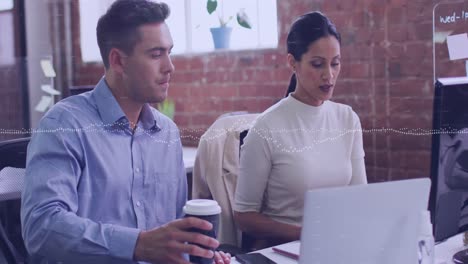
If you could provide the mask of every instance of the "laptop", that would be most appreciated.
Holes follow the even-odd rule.
[[[417,246],[421,211],[427,210],[430,186],[429,178],[425,178],[359,185],[313,190],[306,193],[302,233],[301,236],[299,264],[321,264],[325,263],[344,264],[373,264],[418,263]]]

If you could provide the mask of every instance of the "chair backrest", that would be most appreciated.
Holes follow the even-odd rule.
[[[240,149],[242,146],[244,142],[245,138],[247,135],[249,130],[247,129],[245,130],[244,130],[240,133],[240,137],[239,152],[239,157],[240,155]]]
[[[92,85],[88,85],[86,86],[74,86],[69,89],[70,95],[70,96],[75,95],[76,95],[93,90],[94,88],[94,86]]]
[[[239,147],[240,133],[245,130],[251,127],[258,114],[243,114],[239,115],[231,115],[218,118],[204,134],[200,140],[195,161],[193,173],[193,189],[192,198],[215,199],[220,205],[222,209],[220,222],[219,237],[221,243],[242,246],[240,230],[236,226],[233,217],[232,207],[239,166]]]
[[[26,157],[27,147],[29,143],[30,139],[29,137],[23,138],[16,139],[0,142],[0,170],[6,167],[25,168],[26,164]]]
[[[0,263],[6,263],[10,264],[23,263],[25,262],[23,256],[22,258],[20,254],[16,248],[10,240],[10,239],[3,226],[4,225],[0,226]]]
[[[21,233],[20,208],[21,203],[19,199],[15,199],[13,200],[8,200],[0,201],[0,250],[2,251],[0,254],[0,259],[1,263],[27,263],[27,252],[25,248]],[[31,138],[28,137],[0,142],[0,172],[7,167],[20,168],[26,168],[26,159],[27,147]],[[19,177],[18,170],[9,170],[15,172],[10,174],[3,173],[1,177]]]

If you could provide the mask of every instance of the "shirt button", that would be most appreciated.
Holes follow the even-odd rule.
[[[136,171],[137,173],[141,171],[140,170],[139,168],[136,168]]]
[[[136,203],[137,207],[140,207],[141,205],[140,201],[139,201]]]

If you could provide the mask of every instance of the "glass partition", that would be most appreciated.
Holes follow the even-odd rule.
[[[457,1],[448,3],[440,3],[435,6],[433,10],[433,55],[434,81],[439,78],[467,76],[468,66],[468,1]]]

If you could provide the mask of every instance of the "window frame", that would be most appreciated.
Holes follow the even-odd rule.
[[[82,10],[87,10],[88,8],[82,6],[88,3],[93,4],[93,8],[98,7],[97,13],[103,14],[105,11],[115,0],[102,0],[98,1],[92,0],[79,0],[78,10],[80,15],[78,22],[79,40],[80,38],[81,59],[84,64],[93,63],[101,61],[101,57],[96,55],[100,52],[89,52],[94,49],[98,49],[96,37],[88,35],[87,37],[83,37],[85,30],[86,24],[89,25],[95,19],[85,21],[81,19],[83,16]],[[213,48],[205,50],[194,49],[193,41],[194,31],[193,33],[192,14],[192,0],[183,0],[184,12],[185,40],[183,44],[184,48],[180,50],[173,50],[172,54],[176,56],[193,55],[216,52],[219,51]],[[256,16],[252,24],[257,28],[255,45],[244,47],[232,47],[221,51],[232,51],[257,50],[277,48],[279,40],[279,28],[277,23],[278,19],[278,8],[276,0],[271,0],[275,5],[275,25],[273,30],[276,29],[276,35],[274,39],[271,43],[266,43],[261,40],[262,29],[260,21],[260,2],[265,0],[255,0],[256,11]],[[230,23],[235,23],[235,27],[240,27],[235,20],[235,16]],[[99,18],[100,14],[96,18],[96,23]],[[267,28],[262,30],[271,30]],[[205,0],[196,0],[199,1],[207,1]],[[206,13],[206,10],[201,11]]]

